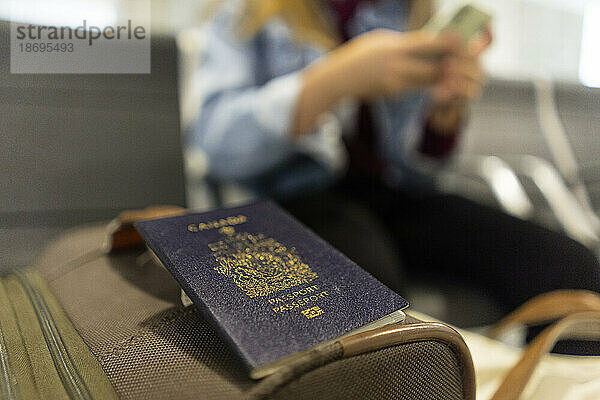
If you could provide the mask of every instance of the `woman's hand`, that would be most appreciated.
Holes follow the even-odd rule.
[[[359,36],[332,53],[329,61],[337,72],[338,79],[342,80],[348,95],[368,100],[382,96],[399,94],[418,89],[430,87],[443,79],[442,63],[436,61],[435,55],[456,54],[460,53],[460,43],[457,38],[444,35],[438,35],[425,31],[418,31],[407,33],[403,33],[387,30],[377,30]]]
[[[436,55],[459,54],[461,45],[458,39],[449,35],[437,35],[431,32],[421,31],[402,33],[389,30],[376,30],[359,36],[333,51],[319,62],[307,67],[304,73],[304,86],[298,103],[293,126],[293,135],[299,135],[312,131],[316,120],[320,114],[331,109],[344,97],[353,97],[365,100],[371,100],[378,97],[404,93],[418,89],[431,88],[443,79],[443,66]]]
[[[484,83],[485,75],[481,63],[481,54],[488,48],[492,41],[492,36],[489,27],[485,32],[469,43],[469,46],[461,46],[458,52],[447,56],[443,64],[443,77],[433,90],[433,98],[434,104],[443,107],[447,106],[454,102],[459,102],[466,103],[479,97]]]
[[[467,46],[462,46],[458,53],[448,55],[444,61],[442,78],[432,91],[432,101],[429,122],[433,130],[442,135],[452,134],[457,132],[464,115],[468,103],[480,97],[485,78],[485,74],[481,64],[481,55],[492,43],[492,31],[488,28]]]

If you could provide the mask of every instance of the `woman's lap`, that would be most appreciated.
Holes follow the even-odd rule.
[[[486,289],[504,305],[512,309],[535,295],[557,289],[586,289],[600,292],[600,265],[596,256],[587,248],[564,235],[529,222],[518,219],[496,210],[456,196],[448,195],[437,195],[418,199],[397,199],[394,205],[403,204],[402,211],[397,212],[396,224],[389,227],[395,231],[406,268],[411,272],[425,274],[440,274],[444,276],[454,276],[476,286]]]
[[[562,234],[507,215],[499,211],[456,196],[437,194],[417,197],[389,190],[379,185],[346,185],[333,190],[282,204],[294,215],[326,240],[389,286],[400,291],[407,285],[405,275],[411,276],[430,277],[435,280],[451,279],[485,290],[509,310],[538,294],[557,289],[586,289],[600,292],[600,265],[596,256],[586,248]]]

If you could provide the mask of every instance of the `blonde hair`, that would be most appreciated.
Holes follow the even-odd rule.
[[[241,11],[238,32],[241,38],[248,39],[254,37],[269,20],[275,17],[281,17],[292,31],[296,40],[317,45],[327,49],[332,49],[341,43],[341,37],[336,28],[322,11],[322,0],[245,0],[243,9]],[[409,30],[420,28],[427,22],[433,13],[433,0],[410,0],[410,13],[407,26]],[[211,10],[216,9],[216,4],[221,3],[221,0],[216,0],[211,3]]]

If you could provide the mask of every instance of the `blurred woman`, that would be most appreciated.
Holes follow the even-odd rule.
[[[402,285],[401,264],[412,273],[425,273],[485,287],[509,309],[539,292],[568,287],[600,288],[600,275],[597,260],[578,244],[565,237],[460,198],[435,192],[435,175],[454,151],[470,102],[478,97],[485,79],[479,58],[492,41],[489,29],[467,44],[451,34],[437,34],[418,29],[431,17],[431,0],[226,0],[210,24],[201,69],[203,102],[201,112],[189,137],[189,146],[201,148],[209,158],[210,180],[239,183],[260,196],[270,196],[370,272],[397,290]],[[564,271],[565,264],[582,271],[575,276]]]

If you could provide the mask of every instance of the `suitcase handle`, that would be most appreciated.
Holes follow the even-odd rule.
[[[508,315],[490,329],[486,336],[496,339],[507,330],[518,325],[525,325],[549,322],[577,313],[590,312],[596,312],[600,313],[600,296],[594,292],[581,290],[559,290],[540,295],[533,298]]]
[[[568,338],[586,338],[600,340],[600,312],[592,313],[577,313],[564,318],[547,328],[533,340],[525,350],[520,360],[508,373],[491,399],[492,400],[517,400],[525,388],[537,366],[545,355],[550,352],[556,342],[561,339]]]

